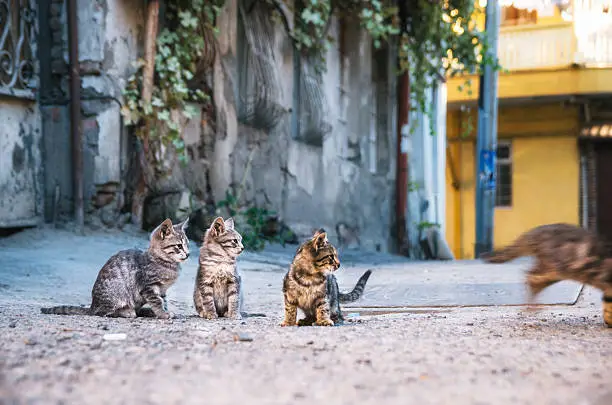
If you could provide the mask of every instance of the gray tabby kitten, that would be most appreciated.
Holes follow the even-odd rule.
[[[150,239],[150,245],[147,251],[133,249],[121,251],[111,257],[101,269],[92,289],[92,302],[89,308],[70,306],[62,306],[40,309],[45,314],[78,315],[94,315],[98,316],[132,318],[139,316],[146,316],[164,319],[170,318],[170,314],[164,310],[166,292],[175,282],[179,274],[179,263],[185,261],[189,256],[188,240],[184,231],[187,225],[187,220],[174,226],[170,219],[166,219],[152,233]],[[150,305],[150,309],[142,308],[146,304]]]
[[[234,222],[232,218],[225,220],[221,217],[217,217],[205,234],[203,243],[200,249],[199,265],[197,273],[194,294],[194,304],[199,316],[206,319],[215,319],[219,317],[227,317],[233,319],[242,319],[241,311],[242,301],[241,278],[239,274],[236,261],[238,256],[244,249],[242,242],[242,237],[234,228]]]

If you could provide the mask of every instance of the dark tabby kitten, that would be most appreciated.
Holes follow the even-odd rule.
[[[236,260],[238,256],[244,249],[241,236],[234,228],[234,222],[232,218],[225,220],[221,217],[217,217],[205,234],[203,243],[200,250],[199,265],[196,279],[194,295],[194,304],[200,317],[208,319],[214,319],[221,316],[236,319],[242,319],[241,309],[242,303],[241,277],[238,272]]]
[[[184,231],[187,225],[187,220],[174,226],[170,219],[166,219],[151,234],[149,247],[147,251],[133,249],[121,251],[111,257],[101,269],[92,289],[92,302],[89,308],[70,306],[61,306],[41,309],[41,313],[50,314],[75,315],[91,315],[113,317],[133,318],[137,316],[152,316],[162,319],[170,318],[170,314],[164,310],[166,292],[175,282],[179,274],[179,263],[185,261],[189,256],[188,240],[185,235]],[[150,305],[150,309],[142,308],[146,304]]]
[[[481,258],[490,263],[503,263],[522,256],[535,256],[536,263],[527,273],[526,282],[530,292],[529,303],[544,289],[562,280],[571,280],[590,285],[601,290],[603,294],[603,314],[604,322],[612,328],[612,259],[607,253],[606,247],[596,234],[583,228],[568,224],[558,223],[535,227],[519,236],[511,245],[491,253],[483,254]]]
[[[337,252],[334,246],[328,241],[326,232],[322,229],[315,232],[314,236],[299,247],[287,273],[284,278],[283,285],[285,316],[281,326],[296,326],[297,312],[298,307],[304,312],[305,318],[297,322],[297,326],[308,326],[314,324],[320,326],[332,326],[336,323],[342,323],[342,317],[339,302],[351,302],[359,298],[371,273],[370,269],[362,276],[353,291],[347,294],[343,294],[339,292],[336,279],[332,272],[338,269],[340,265]]]

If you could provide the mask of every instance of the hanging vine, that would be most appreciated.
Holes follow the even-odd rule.
[[[432,112],[427,99],[427,91],[435,80],[445,81],[446,77],[467,73],[479,74],[486,64],[500,70],[497,58],[490,55],[486,34],[478,28],[474,17],[484,12],[474,0],[404,0],[394,1],[372,0],[304,0],[297,3],[297,8],[294,28],[291,34],[297,49],[318,57],[321,68],[325,66],[324,55],[332,39],[327,36],[327,29],[333,14],[355,18],[369,34],[375,47],[379,48],[383,42],[394,41],[398,46],[398,74],[409,71],[411,76],[410,93],[413,109],[431,116]],[[470,82],[467,80],[460,90],[471,92]],[[278,0],[283,2],[285,7],[290,8],[290,0]]]
[[[185,148],[181,133],[181,122],[185,118],[193,118],[197,112],[191,103],[205,104],[210,101],[211,95],[204,92],[202,88],[195,88],[189,84],[194,79],[200,58],[207,47],[205,40],[208,32],[218,33],[215,23],[223,5],[223,0],[175,0],[167,2],[166,25],[157,36],[154,66],[155,77],[151,101],[146,103],[142,98],[143,74],[144,60],[140,59],[136,62],[137,72],[129,78],[124,94],[125,104],[122,113],[128,125],[135,125],[145,121],[152,125],[144,126],[136,126],[136,133],[141,139],[145,137],[144,131],[148,128],[148,137],[153,151],[146,158],[153,163],[160,162],[162,146],[173,146],[181,160],[186,160]]]

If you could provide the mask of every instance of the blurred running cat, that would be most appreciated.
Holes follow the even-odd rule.
[[[601,238],[594,233],[581,227],[563,223],[555,223],[536,227],[522,234],[511,244],[501,249],[481,255],[482,260],[491,263],[503,263],[524,256],[534,256],[536,261],[532,268],[527,271],[526,282],[529,289],[529,303],[531,304],[537,295],[544,289],[562,280],[571,280],[590,285],[601,290],[603,294],[603,320],[608,327],[612,327],[612,259],[607,251],[607,247]]]

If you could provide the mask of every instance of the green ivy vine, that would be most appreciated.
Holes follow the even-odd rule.
[[[199,88],[193,88],[190,83],[196,73],[197,63],[205,47],[205,29],[218,33],[215,23],[225,0],[168,0],[165,14],[166,26],[157,34],[153,92],[150,104],[141,99],[142,83],[142,74],[145,61],[140,58],[136,63],[137,71],[129,79],[124,93],[125,103],[122,112],[127,125],[135,125],[147,120],[150,124],[149,140],[158,151],[161,145],[172,145],[182,161],[186,160],[185,148],[181,132],[181,118],[193,118],[197,112],[191,103],[205,103],[210,101],[210,95],[205,93]],[[142,137],[143,127],[137,127],[137,135]]]
[[[500,70],[497,58],[490,54],[486,34],[477,27],[473,17],[485,11],[478,6],[474,0],[400,0],[396,1],[380,0],[302,0],[297,3],[293,30],[290,34],[297,49],[318,59],[324,69],[325,63],[324,55],[333,39],[326,34],[332,14],[356,19],[371,37],[375,48],[379,48],[384,42],[394,42],[398,47],[398,74],[409,71],[411,76],[410,83],[411,103],[413,111],[423,112],[433,119],[427,93],[434,81],[466,73],[479,74],[486,64]],[[467,79],[462,88],[471,93],[470,83]],[[271,1],[283,1],[289,9],[293,0],[267,0]]]
[[[485,64],[500,69],[496,59],[489,54],[485,33],[478,29],[472,17],[478,11],[473,0],[264,0],[278,7],[282,3],[285,9],[293,10],[293,24],[285,23],[296,49],[321,61],[324,69],[324,55],[333,39],[327,33],[332,16],[348,17],[357,22],[369,33],[376,49],[386,42],[393,42],[398,52],[397,74],[410,71],[411,104],[413,109],[431,115],[427,93],[433,81],[464,73],[479,73]],[[138,60],[136,73],[130,77],[124,93],[125,105],[122,111],[128,125],[149,122],[149,140],[158,145],[173,145],[181,159],[186,159],[180,124],[182,117],[191,118],[195,112],[190,103],[207,103],[211,96],[198,88],[193,88],[190,83],[196,73],[197,61],[205,47],[204,30],[218,31],[214,23],[226,0],[168,0],[165,15],[166,24],[157,37],[153,95],[150,103],[145,103],[141,98],[143,60]],[[141,125],[137,130],[137,135],[143,136]]]

